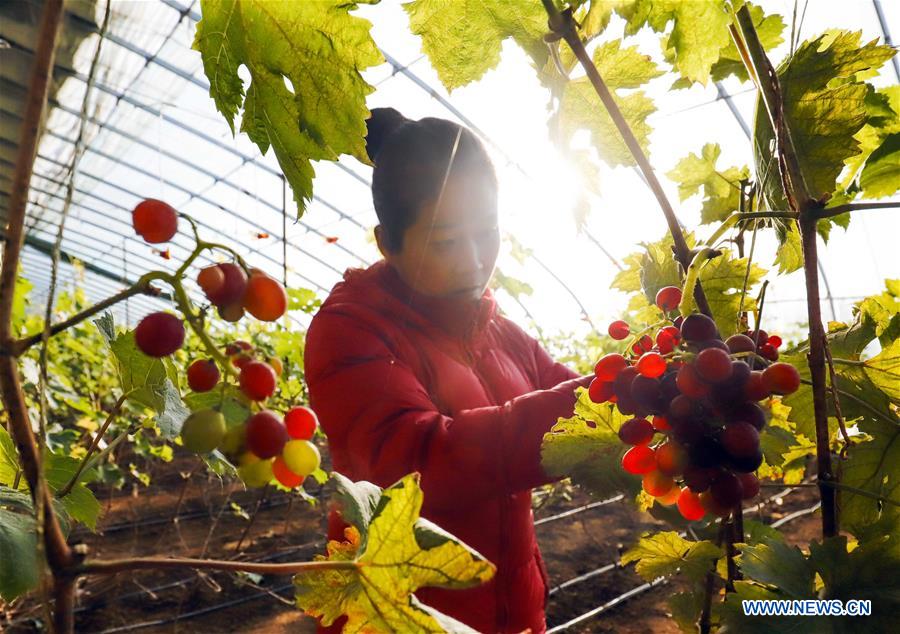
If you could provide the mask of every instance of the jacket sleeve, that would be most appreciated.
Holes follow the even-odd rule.
[[[387,486],[414,470],[421,474],[421,485],[432,508],[453,508],[491,497],[528,489],[550,481],[540,466],[540,446],[543,435],[561,417],[571,416],[575,402],[574,389],[586,383],[584,378],[569,379],[551,387],[524,394],[501,405],[464,410],[451,417],[441,414],[412,370],[394,353],[394,347],[379,330],[335,310],[318,314],[308,331],[305,355],[306,377],[311,403],[334,451],[343,451],[342,462],[350,465],[350,476]]]

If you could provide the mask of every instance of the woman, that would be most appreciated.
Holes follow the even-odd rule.
[[[373,197],[379,224],[374,233],[384,259],[366,269],[349,269],[311,322],[306,341],[305,368],[311,403],[327,436],[334,469],[353,479],[389,486],[410,472],[419,472],[425,499],[421,514],[474,548],[497,566],[496,576],[487,584],[466,590],[422,589],[415,596],[427,604],[481,632],[545,631],[546,574],[535,537],[531,505],[531,489],[552,480],[540,468],[540,439],[560,417],[572,416],[575,389],[590,382],[552,360],[534,339],[497,312],[489,284],[499,250],[496,173],[483,146],[470,130],[444,119],[407,120],[394,109],[375,109],[368,122],[367,151],[374,164]],[[333,513],[329,522],[329,539],[342,539],[344,523]]]

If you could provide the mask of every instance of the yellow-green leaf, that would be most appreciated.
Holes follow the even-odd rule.
[[[309,615],[320,617],[326,627],[343,614],[349,618],[342,631],[348,633],[385,631],[422,632],[471,632],[466,626],[419,602],[412,594],[421,587],[465,588],[481,584],[493,577],[494,566],[473,550],[435,525],[418,517],[424,497],[418,483],[418,474],[411,474],[381,492],[374,507],[376,488],[365,482],[359,490],[345,478],[336,477],[337,484],[344,489],[343,498],[354,500],[357,512],[352,521],[366,522],[364,538],[355,525],[348,532],[349,543],[330,542],[327,556],[318,556],[318,560],[348,563],[346,568],[305,572],[295,576],[297,605]]]
[[[900,404],[900,340],[895,340],[876,356],[865,362],[865,373],[874,384],[886,394],[896,404]]]
[[[667,177],[679,184],[679,196],[683,201],[702,191],[704,200],[701,215],[701,223],[705,224],[723,220],[731,213],[739,210],[740,198],[740,182],[749,178],[749,169],[745,166],[740,168],[730,167],[721,172],[715,167],[721,152],[718,144],[708,143],[702,148],[701,156],[692,153],[680,160],[672,170],[667,173]]]
[[[694,541],[686,540],[674,531],[653,534],[642,537],[636,545],[622,555],[621,564],[637,562],[635,570],[644,580],[651,581],[659,577],[680,573],[693,582],[699,582],[713,566],[714,561],[723,556],[723,550],[709,541]]]

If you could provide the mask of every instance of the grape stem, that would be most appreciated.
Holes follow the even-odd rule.
[[[700,270],[705,263],[711,259],[721,255],[721,251],[710,248],[703,248],[695,254],[690,264],[687,269],[679,310],[682,316],[689,316],[693,310],[695,295],[694,290],[698,287]]]
[[[676,258],[685,270],[689,267],[691,258],[690,250],[675,215],[674,210],[654,172],[649,160],[641,147],[609,89],[601,77],[577,31],[577,25],[570,9],[560,12],[553,0],[541,0],[548,15],[548,26],[556,38],[565,40],[586,72],[588,78],[616,126],[662,210],[672,237]],[[711,317],[709,304],[701,286],[697,285],[694,289],[696,294],[696,302],[701,312]]]
[[[834,207],[821,209],[814,213],[815,218],[820,219],[828,218],[848,212],[858,210],[884,209],[889,208],[900,208],[900,203],[896,202],[878,202],[874,203],[851,203],[840,205]]]
[[[715,232],[707,239],[706,244],[712,246],[722,238],[728,230],[741,221],[769,218],[776,219],[796,219],[800,216],[796,212],[786,211],[758,211],[756,212],[735,212],[731,214],[723,221]]]
[[[745,4],[735,14],[735,19],[729,28],[751,76],[755,77],[760,96],[773,130],[782,187],[791,210],[800,214],[797,222],[801,240],[804,273],[807,293],[807,306],[809,329],[809,351],[807,359],[811,377],[816,434],[817,470],[820,487],[823,538],[835,536],[839,528],[835,490],[824,483],[834,481],[831,459],[826,392],[825,354],[825,333],[821,314],[817,259],[817,220],[824,213],[841,212],[839,207],[823,212],[823,203],[813,196],[805,179],[784,110],[783,95],[777,73],[761,44],[748,8]]]

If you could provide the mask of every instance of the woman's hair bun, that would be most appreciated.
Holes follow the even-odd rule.
[[[367,154],[372,162],[376,161],[377,156],[385,141],[391,134],[408,121],[400,112],[393,108],[387,107],[371,109],[371,115],[367,122],[367,133],[365,138]]]

